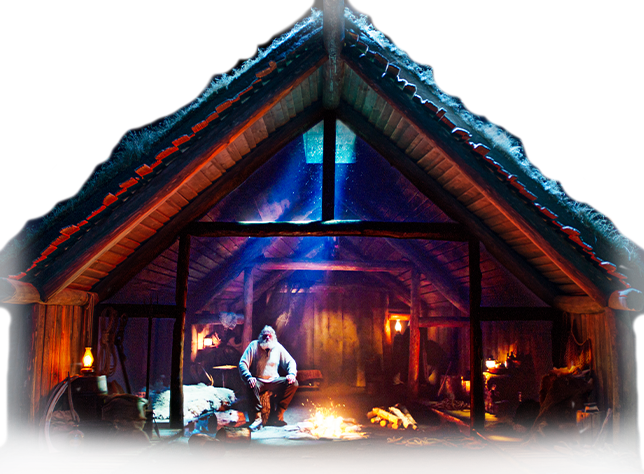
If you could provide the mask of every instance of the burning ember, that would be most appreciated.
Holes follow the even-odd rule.
[[[310,418],[303,422],[298,423],[295,428],[298,432],[288,437],[290,438],[327,439],[352,440],[365,438],[367,435],[361,431],[361,426],[354,419],[344,418],[338,415],[333,408],[316,407],[315,411]]]

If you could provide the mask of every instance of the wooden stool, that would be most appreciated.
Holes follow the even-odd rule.
[[[263,425],[266,426],[268,420],[271,413],[271,399],[273,394],[269,391],[266,391],[260,394],[260,401],[262,405],[261,416]]]

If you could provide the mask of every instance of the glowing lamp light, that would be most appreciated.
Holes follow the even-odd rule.
[[[212,338],[208,337],[209,338],[204,338],[203,341],[204,347],[210,347],[213,345],[213,341]]]
[[[401,332],[402,330],[402,325],[400,321],[401,320],[396,320],[395,327],[396,332]]]
[[[81,372],[90,372],[93,370],[93,366],[94,358],[91,351],[91,347],[86,347],[85,352],[82,358],[82,367]]]
[[[495,367],[496,365],[496,361],[490,357],[490,358],[487,359],[485,363],[487,369],[490,369]]]

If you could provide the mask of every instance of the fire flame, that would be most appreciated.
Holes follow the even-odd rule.
[[[316,407],[315,413],[306,421],[309,433],[317,438],[351,439],[360,438],[364,436],[360,431],[361,427],[355,421],[344,418],[335,413],[333,408]]]

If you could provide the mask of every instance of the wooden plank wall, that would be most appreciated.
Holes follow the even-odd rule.
[[[84,352],[85,341],[91,341],[92,322],[86,320],[84,308],[77,306],[66,306],[34,304],[31,313],[33,331],[28,365],[25,400],[28,421],[38,423],[52,388],[69,375],[76,375],[80,373],[81,358]]]
[[[327,383],[364,387],[371,373],[381,372],[383,368],[383,322],[386,309],[386,294],[376,291],[363,291],[359,298],[353,293],[339,291],[321,292],[316,291],[304,293],[272,293],[266,306],[256,307],[258,322],[254,329],[254,338],[264,324],[272,324],[276,329],[279,340],[295,358],[300,369],[317,369],[321,370]]]
[[[612,347],[615,337],[614,330],[603,313],[589,314],[582,314],[564,313],[564,322],[563,326],[564,336],[562,340],[564,345],[562,352],[565,366],[569,367],[578,364],[576,347],[590,343],[592,358],[591,367],[594,373],[594,381],[595,385],[594,396],[600,410],[604,411],[615,406],[615,395],[611,389],[615,367]]]
[[[513,351],[515,355],[527,355],[531,356],[534,368],[534,376],[532,388],[523,394],[524,399],[539,400],[539,390],[542,377],[553,368],[552,353],[552,322],[546,321],[498,321],[496,322],[482,322],[483,338],[483,355],[484,359],[490,356],[501,362],[505,361],[507,354]]]

